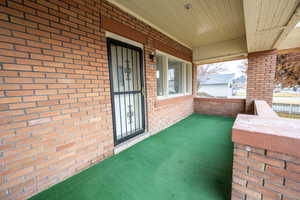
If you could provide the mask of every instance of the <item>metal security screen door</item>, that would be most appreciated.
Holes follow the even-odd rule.
[[[143,78],[142,55],[142,49],[116,40],[108,38],[108,50],[109,60],[110,78],[111,88],[112,106],[114,135],[115,145],[144,132],[145,128],[145,118],[144,120],[145,113],[144,109]]]

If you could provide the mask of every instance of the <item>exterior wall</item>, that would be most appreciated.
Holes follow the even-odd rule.
[[[154,106],[154,111],[149,112],[152,114],[149,117],[153,118],[151,120],[153,123],[150,124],[150,128],[152,131],[152,133],[156,133],[161,130],[166,128],[173,124],[190,115],[194,112],[193,103],[193,97],[191,96],[185,96],[183,97],[179,97],[172,99],[168,99],[156,101],[155,105]]]
[[[274,81],[276,65],[276,51],[267,51],[265,52],[256,52],[248,55],[248,59],[247,82],[247,87],[246,110],[247,113],[253,113],[254,107],[253,100],[265,100],[270,106],[272,103],[273,92],[274,86]]]
[[[299,200],[300,198],[300,157],[298,157],[276,152],[235,143],[234,148],[233,173],[232,196],[232,200],[244,200],[248,199],[267,200]]]
[[[171,102],[167,105],[157,105],[155,71],[155,63],[149,59],[149,54],[154,51],[157,46],[167,45],[171,51],[179,55],[192,55],[191,51],[140,21],[105,1],[99,0],[65,0],[61,1],[55,0],[46,1],[42,0],[33,1],[27,0],[23,1],[1,0],[0,5],[0,60],[1,64],[0,79],[1,90],[0,95],[0,132],[1,136],[0,157],[1,174],[0,181],[0,199],[23,199],[36,193],[78,172],[94,163],[112,155],[113,151],[113,141],[111,107],[107,52],[104,24],[104,18],[114,21],[111,26],[113,30],[121,31],[122,36],[128,34],[133,37],[145,35],[144,50],[147,96],[148,132],[156,132],[185,117],[193,112],[192,100],[182,99],[177,102],[182,106],[174,106]]]
[[[233,116],[233,117],[237,116],[237,114],[246,112],[245,111],[245,100],[243,99],[224,99],[204,98],[194,98],[194,111],[195,113],[206,114],[216,115],[229,116]]]

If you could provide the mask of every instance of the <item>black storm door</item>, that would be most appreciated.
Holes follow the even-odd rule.
[[[116,40],[109,38],[107,39],[108,47],[109,66],[112,104],[113,124],[115,145],[119,144],[145,131],[145,114],[144,95],[144,91],[142,57],[142,49]]]

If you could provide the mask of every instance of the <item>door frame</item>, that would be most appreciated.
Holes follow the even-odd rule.
[[[114,39],[110,37],[107,37],[107,45],[108,63],[109,71],[110,87],[111,103],[112,117],[113,127],[114,145],[116,146],[132,138],[145,132],[146,131],[145,120],[146,122],[145,99],[145,94],[146,96],[145,89],[144,75],[143,56],[143,49],[139,47],[130,44]],[[125,137],[118,140],[117,138],[116,125],[115,115],[116,115],[115,109],[114,94],[113,87],[114,89],[113,80],[112,60],[111,55],[111,44],[112,44],[126,48],[132,49],[139,52],[140,68],[140,84],[141,88],[140,92],[141,96],[141,102],[142,130],[138,131],[133,134],[126,136]]]

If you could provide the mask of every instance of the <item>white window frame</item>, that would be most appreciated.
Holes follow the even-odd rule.
[[[161,100],[162,99],[174,98],[175,97],[191,95],[192,93],[192,63],[187,61],[171,55],[161,51],[157,50],[156,51],[156,55],[162,56],[163,62],[163,68],[165,73],[163,73],[163,90],[164,95],[162,96],[157,96],[157,99]],[[168,93],[169,90],[168,85],[168,60],[170,59],[175,60],[181,62],[182,62],[183,73],[182,74],[182,85],[184,92],[178,94],[174,94],[170,95]],[[186,79],[188,76],[188,82]],[[186,84],[188,84],[188,87],[187,86]],[[188,74],[188,75],[186,74],[187,72]]]
[[[193,75],[193,70],[192,63],[187,63],[185,64],[187,69],[188,70],[184,71],[189,73],[184,77],[188,77],[188,85],[185,87],[187,88],[186,93],[188,95],[192,95],[192,91]]]

